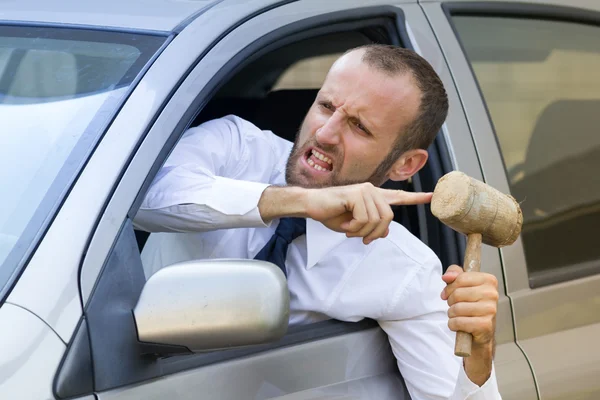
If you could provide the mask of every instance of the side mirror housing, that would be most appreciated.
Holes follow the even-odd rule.
[[[182,351],[197,352],[268,343],[280,339],[287,331],[289,315],[289,294],[285,277],[281,270],[271,263],[253,260],[203,260],[182,262],[161,269],[149,278],[133,311],[139,340],[160,355]]]

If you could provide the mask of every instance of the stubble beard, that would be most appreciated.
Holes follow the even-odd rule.
[[[317,147],[330,154],[336,162],[337,167],[337,160],[344,160],[343,156],[336,147],[332,146],[328,147],[319,144],[313,139],[300,146],[299,142],[300,136],[300,129],[296,135],[295,140],[286,164],[286,169],[285,173],[287,185],[309,188],[319,188],[350,185],[368,182],[378,187],[382,185],[388,180],[387,176],[389,171],[396,160],[392,158],[394,151],[390,151],[386,157],[367,179],[340,179],[338,175],[338,170],[330,172],[331,177],[327,181],[313,182],[310,181],[310,175],[303,175],[299,167],[299,162],[300,158],[305,156],[307,149],[311,146]]]

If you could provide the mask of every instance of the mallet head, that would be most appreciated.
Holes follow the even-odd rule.
[[[471,233],[481,233],[483,243],[496,247],[502,247],[512,244],[518,237],[521,231],[523,219],[522,212],[518,203],[512,196],[504,194],[488,185],[482,182],[470,177],[459,171],[453,171],[443,176],[438,182],[435,188],[431,203],[431,210],[434,216],[453,229],[467,235]]]

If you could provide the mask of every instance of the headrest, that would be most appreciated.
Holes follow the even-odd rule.
[[[600,100],[559,100],[547,106],[539,117],[530,139],[525,160],[525,172],[530,173],[540,170],[567,159],[575,157],[580,157],[594,148],[600,146]]]

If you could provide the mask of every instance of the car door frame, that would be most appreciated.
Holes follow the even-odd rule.
[[[517,343],[529,361],[534,374],[539,398],[567,399],[582,388],[577,380],[555,379],[558,373],[565,370],[565,364],[574,366],[583,363],[592,365],[600,360],[600,351],[590,351],[590,342],[600,334],[600,315],[597,311],[600,289],[600,274],[583,277],[557,273],[553,280],[540,287],[529,281],[523,243],[520,237],[513,245],[499,250],[506,279],[507,294],[511,300]],[[508,178],[493,123],[475,75],[451,20],[451,15],[472,15],[497,16],[585,23],[600,26],[600,4],[587,0],[573,0],[567,8],[564,1],[554,0],[544,2],[549,4],[526,4],[515,1],[463,1],[456,2],[448,1],[422,3],[423,7],[437,36],[455,80],[468,120],[486,182],[506,193],[510,192]],[[566,397],[555,397],[560,393],[566,393]]]

